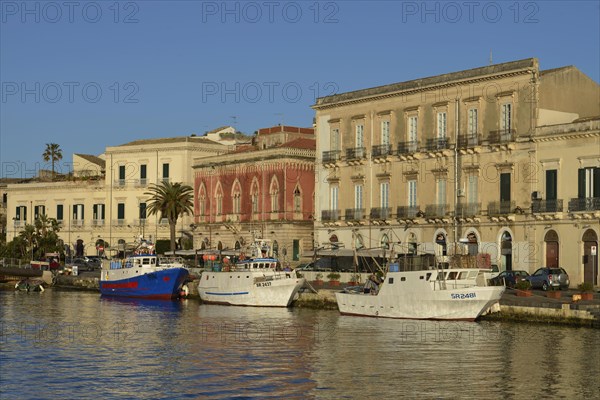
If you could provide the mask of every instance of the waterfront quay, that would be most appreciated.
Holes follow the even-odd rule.
[[[586,326],[600,328],[600,293],[595,292],[592,300],[574,300],[580,292],[573,290],[560,291],[560,298],[553,298],[547,297],[547,292],[535,289],[530,297],[518,297],[515,290],[507,288],[498,305],[494,306],[489,313],[481,317],[485,320],[506,321],[515,321]],[[322,309],[337,310],[335,292],[341,290],[344,286],[344,282],[337,286],[332,285],[328,282],[320,282],[310,281],[305,290],[301,292],[293,304],[294,307],[310,309]],[[69,275],[58,275],[54,281],[54,287],[58,290],[72,290],[99,291],[99,277],[97,272],[86,272],[77,276]],[[197,279],[187,283],[189,290],[188,299],[199,299],[197,291]],[[15,285],[5,285],[5,289],[12,289]]]

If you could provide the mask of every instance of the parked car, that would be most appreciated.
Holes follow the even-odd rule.
[[[82,258],[91,266],[95,269],[101,269],[102,265],[102,258],[99,256],[86,256]]]
[[[550,268],[544,267],[538,269],[531,275],[525,278],[532,284],[532,288],[540,288],[545,291],[551,288],[560,289],[568,289],[570,283],[569,276],[563,268]]]
[[[92,271],[95,269],[94,266],[89,263],[83,258],[74,258],[74,259],[66,265],[71,266],[77,266],[78,270],[78,272],[88,271]]]
[[[298,265],[298,266],[293,270],[301,272],[306,271],[313,271],[330,272],[332,268],[323,267],[319,267],[315,265],[315,264],[311,262],[312,263]]]
[[[528,272],[520,270],[513,270],[509,271],[504,271],[494,277],[490,279],[490,283],[495,286],[506,285],[507,287],[514,288],[517,282],[524,280],[529,276]]]

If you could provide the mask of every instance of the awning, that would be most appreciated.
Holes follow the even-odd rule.
[[[338,249],[317,249],[316,254],[317,256],[334,257],[353,257],[355,252],[351,249],[340,248]],[[361,249],[356,251],[356,255],[359,257],[369,257],[376,258],[374,257],[384,258],[384,251],[379,248],[375,249]],[[313,257],[315,253],[314,251],[306,251],[302,253],[302,257]],[[385,256],[388,257],[392,254],[389,250],[385,252]]]

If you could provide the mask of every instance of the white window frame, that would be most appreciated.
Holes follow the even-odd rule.
[[[354,201],[355,209],[362,209],[363,207],[363,185],[358,184],[360,185],[355,185],[354,190],[354,197],[355,197]]]
[[[438,178],[436,184],[436,191],[437,205],[445,205],[447,202],[446,192],[447,184],[447,180],[444,178]]]
[[[387,182],[381,182],[380,185],[380,206],[382,210],[385,209],[389,208],[389,193],[390,183],[386,181]]]
[[[443,139],[447,137],[447,113],[444,111],[437,113],[437,138],[439,139]]]
[[[468,109],[468,135],[470,136],[474,136],[478,134],[478,108],[473,107]]]
[[[500,128],[502,132],[509,132],[512,128],[512,103],[503,103],[505,104],[501,104],[501,113]]]
[[[476,204],[478,200],[478,176],[474,174],[472,174],[468,176],[467,187],[467,198],[468,204]]]
[[[360,148],[364,147],[364,125],[362,124],[357,124],[355,127],[355,147]]]
[[[417,205],[417,181],[416,179],[412,179],[407,181],[407,201],[408,207],[416,207]]]
[[[414,115],[415,116],[409,116],[408,119],[408,142],[411,143],[416,143],[418,139],[418,116]]]
[[[388,120],[385,120],[381,121],[381,144],[384,145],[389,145],[390,143],[390,121]]]
[[[339,200],[339,187],[336,185],[332,185],[330,188],[330,210],[333,211],[338,210]]]

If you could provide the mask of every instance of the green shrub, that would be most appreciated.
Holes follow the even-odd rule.
[[[517,282],[515,286],[516,289],[521,290],[527,290],[531,289],[531,283],[527,280],[522,280],[518,282]]]
[[[339,273],[335,272],[332,272],[328,274],[327,277],[329,280],[339,280],[339,279],[341,275]]]
[[[579,291],[584,292],[593,292],[594,288],[593,284],[589,282],[584,282],[578,285],[578,287]]]

